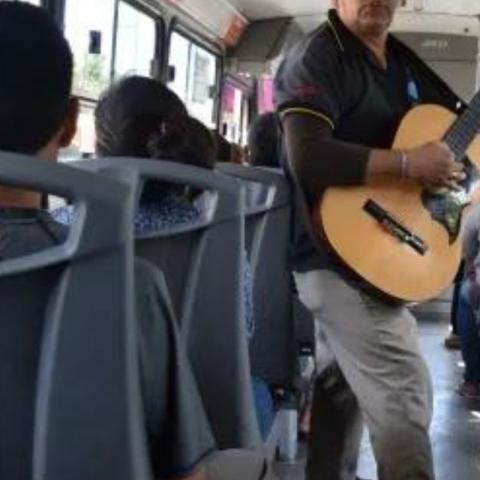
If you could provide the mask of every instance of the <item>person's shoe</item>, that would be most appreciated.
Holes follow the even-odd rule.
[[[480,400],[480,382],[465,382],[459,386],[458,391],[459,395],[467,399],[472,400]]]
[[[461,348],[461,340],[460,336],[453,333],[450,333],[448,337],[445,338],[444,344],[447,349],[457,350]]]

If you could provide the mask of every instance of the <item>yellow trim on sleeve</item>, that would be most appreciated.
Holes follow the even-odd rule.
[[[291,107],[293,108],[288,108],[284,110],[281,114],[282,118],[288,114],[295,113],[312,115],[325,121],[334,131],[335,127],[335,123],[326,115],[311,109],[298,107]]]

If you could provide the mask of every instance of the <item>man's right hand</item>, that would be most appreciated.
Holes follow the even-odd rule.
[[[405,152],[407,156],[406,173],[407,177],[417,180],[429,186],[440,187],[446,187],[457,190],[459,182],[465,179],[465,175],[463,172],[463,166],[460,162],[456,162],[454,155],[450,149],[445,143],[437,142],[432,142],[418,148],[412,149]]]

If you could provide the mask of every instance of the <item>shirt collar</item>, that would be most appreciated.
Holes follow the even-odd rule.
[[[337,12],[335,9],[331,9],[328,13],[328,18],[327,23],[334,35],[339,48],[344,53],[356,55],[364,55],[369,62],[376,68],[381,68],[373,53],[356,35],[352,33],[339,17]],[[387,56],[390,56],[395,47],[397,42],[393,35],[389,34],[387,40]]]

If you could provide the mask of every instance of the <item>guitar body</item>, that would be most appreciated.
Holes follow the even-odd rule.
[[[411,302],[419,302],[434,298],[450,285],[456,275],[461,258],[461,235],[451,236],[447,228],[435,219],[425,205],[424,188],[409,180],[384,180],[368,186],[333,188],[327,189],[318,212],[324,234],[332,248],[347,265],[376,289],[396,300]],[[441,140],[458,117],[442,107],[431,105],[417,106],[407,114],[400,125],[393,147],[395,149],[408,149],[417,147],[429,142]],[[392,234],[384,225],[364,210],[368,201],[373,201],[399,223],[423,242],[426,250],[422,253]],[[474,166],[480,166],[480,141],[477,136],[467,153]],[[470,197],[471,204],[478,202],[478,193]]]

